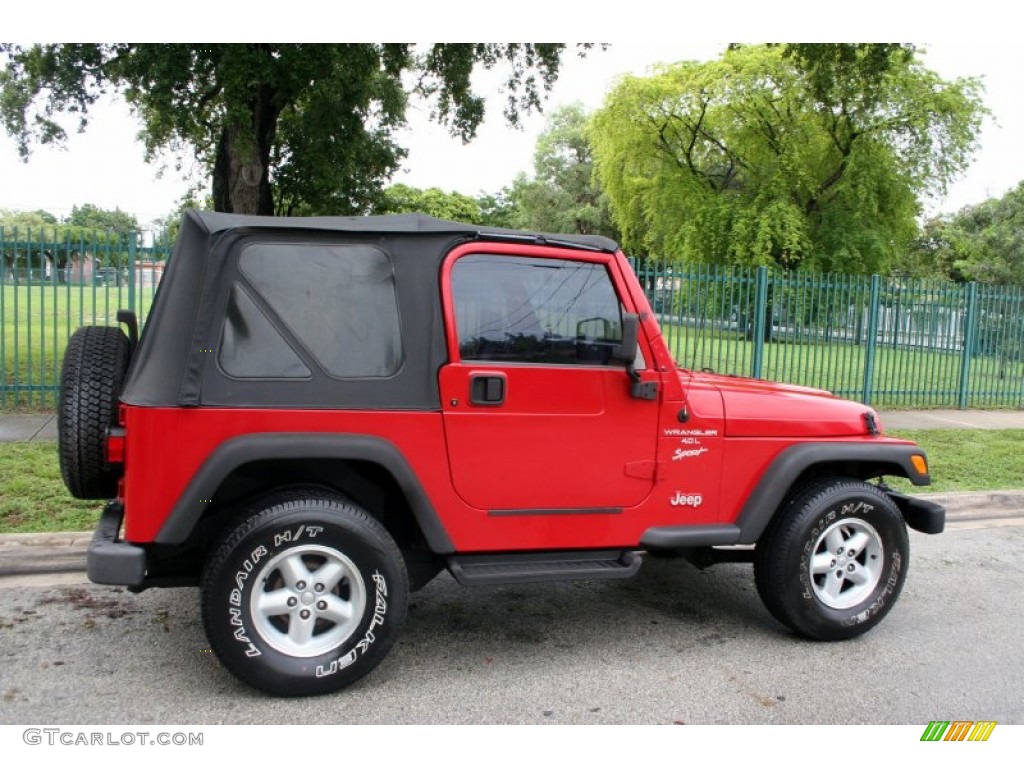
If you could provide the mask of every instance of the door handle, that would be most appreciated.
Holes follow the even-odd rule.
[[[506,379],[504,375],[485,375],[477,374],[470,376],[470,402],[475,405],[496,406],[504,403],[506,391]]]

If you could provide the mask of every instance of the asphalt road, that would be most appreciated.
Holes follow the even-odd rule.
[[[391,654],[375,672],[348,690],[326,698],[279,700],[257,693],[233,679],[209,651],[198,616],[198,597],[195,589],[154,590],[136,596],[115,588],[74,583],[0,588],[0,724],[449,723],[923,724],[935,719],[995,720],[1001,724],[1024,722],[1024,621],[1022,617],[1024,526],[953,530],[934,538],[911,532],[911,567],[904,593],[888,618],[870,634],[846,643],[820,644],[797,640],[771,619],[757,598],[749,565],[720,565],[702,572],[681,561],[648,560],[636,578],[620,582],[590,582],[465,589],[444,575],[413,597],[407,630]]]

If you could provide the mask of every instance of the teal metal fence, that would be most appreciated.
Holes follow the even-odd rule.
[[[78,326],[96,324],[116,324],[116,314],[119,308],[132,309],[144,320],[170,251],[166,243],[154,243],[151,234],[134,232],[85,232],[68,228],[0,229],[0,408],[46,408],[54,406],[60,367],[67,340]]]
[[[685,367],[794,383],[824,389],[880,407],[1024,407],[1024,288],[943,281],[778,272],[774,270],[671,265],[649,261],[633,263],[678,362]],[[115,323],[118,308],[134,309],[143,324],[171,249],[167,243],[154,243],[148,233],[71,233],[53,228],[20,231],[0,229],[0,409],[53,407],[63,351],[70,334],[81,325]]]
[[[685,367],[793,383],[822,389],[875,406],[890,408],[946,407],[951,408],[1024,407],[1024,288],[893,277],[793,273],[774,270],[671,265],[644,260],[633,265],[661,322],[663,332],[678,362]]]

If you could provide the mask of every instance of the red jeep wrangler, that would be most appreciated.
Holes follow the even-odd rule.
[[[816,390],[682,370],[674,363],[640,286],[616,244],[604,238],[502,231],[415,216],[289,219],[189,212],[140,339],[132,313],[117,316],[129,328],[85,327],[71,337],[62,372],[59,414],[61,466],[66,483],[77,498],[109,498],[88,555],[92,581],[130,587],[199,584],[203,619],[213,649],[228,669],[253,686],[282,696],[334,692],[365,675],[387,654],[404,624],[409,593],[446,569],[463,585],[630,577],[642,566],[638,552],[683,555],[702,565],[725,559],[752,561],[759,595],[773,616],[799,635],[824,641],[854,637],[876,625],[892,607],[907,576],[908,526],[932,534],[944,529],[944,509],[866,481],[892,474],[928,485],[926,454],[913,443],[885,437],[872,409]]]

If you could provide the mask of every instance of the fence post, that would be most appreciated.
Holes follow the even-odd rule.
[[[753,327],[753,340],[754,344],[751,377],[757,379],[761,378],[764,354],[765,324],[767,309],[767,293],[768,271],[767,267],[762,266],[757,268],[755,275],[755,301]]]
[[[0,406],[7,407],[8,379],[6,365],[6,334],[3,329],[7,321],[6,308],[6,294],[7,264],[4,248],[6,241],[5,228],[0,224]]]
[[[870,405],[877,340],[878,319],[880,304],[880,277],[876,274],[871,277],[869,304],[869,311],[867,337],[865,341],[865,366],[861,400],[866,405]]]
[[[967,304],[962,341],[961,363],[958,390],[958,408],[962,410],[966,409],[968,404],[968,393],[970,373],[970,365],[974,347],[974,336],[977,293],[977,283],[973,281],[967,284]]]
[[[129,236],[128,271],[129,284],[128,287],[128,309],[133,312],[135,311],[136,271],[136,253],[137,233],[130,231]]]

